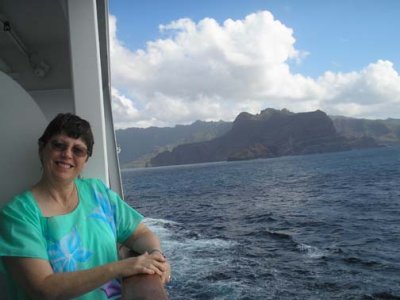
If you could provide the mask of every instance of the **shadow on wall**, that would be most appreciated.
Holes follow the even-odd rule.
[[[17,83],[7,75],[0,71],[0,106],[0,135],[2,142],[1,152],[0,185],[0,189],[1,193],[0,202],[1,207],[10,200],[12,196],[25,190],[35,183],[40,178],[41,168],[38,153],[37,140],[43,131],[47,124],[46,119],[42,112],[31,96]]]
[[[0,207],[4,206],[13,196],[27,189],[39,180],[41,172],[41,168],[38,156],[37,138],[40,136],[47,124],[46,118],[30,95],[17,83],[7,75],[0,71],[0,135],[2,142],[0,157],[0,179]],[[0,290],[5,292],[5,280],[4,275],[0,272]],[[1,299],[7,299],[5,293],[2,293]]]

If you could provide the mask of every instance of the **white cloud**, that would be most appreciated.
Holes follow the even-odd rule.
[[[394,107],[400,112],[400,78],[390,61],[380,61],[371,64],[362,70],[344,74],[328,72],[316,79],[292,73],[289,67],[291,61],[300,62],[307,56],[307,52],[296,50],[293,30],[273,18],[271,13],[264,11],[248,15],[242,20],[226,20],[222,25],[210,18],[206,18],[197,23],[189,19],[180,19],[165,25],[160,25],[160,39],[148,42],[146,49],[131,51],[117,37],[117,19],[110,15],[110,44],[114,118],[117,128],[135,126],[145,127],[150,125],[161,126],[190,123],[196,120],[231,120],[242,111],[255,113],[267,107],[284,108],[297,112],[321,109],[330,114],[338,114],[361,117],[396,117]]]
[[[393,64],[388,61],[379,60],[375,63],[372,63],[365,68],[358,72],[353,72],[344,74],[327,72],[318,79],[318,83],[323,91],[323,95],[321,95],[321,108],[332,114],[335,114],[358,117],[376,118],[399,117],[400,101],[400,77],[394,68]]]

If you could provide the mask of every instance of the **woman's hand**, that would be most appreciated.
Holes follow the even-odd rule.
[[[171,269],[170,265],[167,260],[162,253],[160,246],[160,242],[157,236],[144,224],[141,222],[135,231],[124,243],[126,247],[138,253],[142,253],[146,250],[150,252],[149,256],[150,256],[158,263],[156,267],[157,267],[158,271],[162,271],[161,273],[157,272],[151,273],[160,275],[163,284],[168,283],[171,279]],[[149,272],[144,274],[150,274]]]
[[[165,284],[171,281],[171,269],[170,265],[167,260],[165,263],[166,269],[167,270],[163,272],[161,276],[161,280],[163,284]]]
[[[156,274],[162,277],[165,272],[167,272],[168,266],[167,268],[166,259],[161,254],[157,253],[149,254],[146,251],[145,253],[136,257],[127,258],[117,262],[119,268],[119,272],[120,276],[125,277],[140,274],[150,274],[148,275]]]
[[[164,255],[159,251],[156,251],[152,252],[151,256],[153,256],[157,259],[164,259],[163,265],[164,269],[164,270],[161,275],[159,274],[161,278],[162,283],[164,284],[168,283],[171,279],[171,268],[169,263]]]

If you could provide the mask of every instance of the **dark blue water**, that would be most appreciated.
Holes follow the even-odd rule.
[[[184,299],[400,299],[400,148],[379,148],[359,151],[288,157],[240,162],[229,162],[145,169],[126,170],[122,173],[126,200],[147,217],[146,222],[161,237],[164,249],[173,267],[173,281],[167,286],[171,300]]]

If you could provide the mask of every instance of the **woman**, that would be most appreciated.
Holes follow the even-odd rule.
[[[170,267],[161,250],[159,239],[142,222],[143,216],[129,206],[115,193],[106,187],[99,179],[80,179],[80,174],[92,153],[94,141],[89,123],[75,115],[67,113],[58,115],[52,120],[39,140],[39,154],[43,169],[41,180],[28,191],[16,197],[0,211],[0,255],[9,283],[11,299],[69,299],[78,297],[80,299],[120,299],[120,278],[138,274],[158,274],[164,283],[168,281],[170,276]],[[125,259],[118,260],[117,242],[142,255]]]

